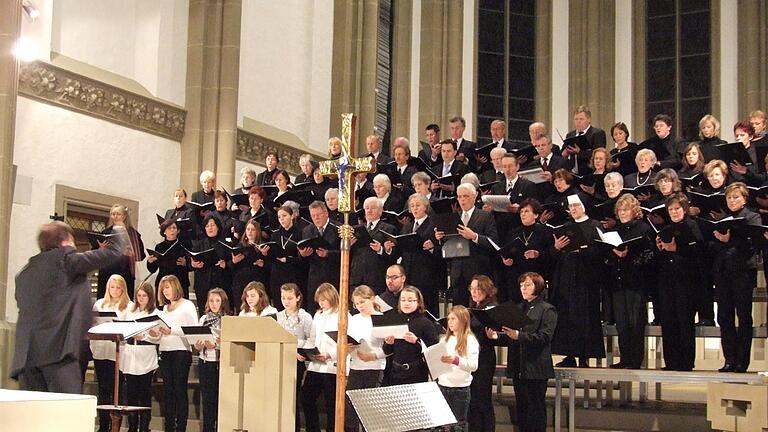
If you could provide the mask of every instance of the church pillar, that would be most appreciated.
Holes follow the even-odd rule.
[[[552,11],[553,6],[552,0],[536,0],[536,12],[535,57],[536,61],[535,68],[535,119],[544,123],[548,129],[547,133],[551,133],[552,123],[552,112],[551,108],[552,100]]]
[[[413,15],[413,3],[409,0],[393,0],[394,22],[393,49],[392,58],[392,106],[391,135],[393,139],[400,136],[408,137],[410,129],[411,79],[411,47]],[[409,137],[416,141],[419,137]]]
[[[187,114],[185,134],[181,146],[181,183],[189,192],[200,189],[198,178],[200,172],[207,169],[216,172],[218,187],[230,188],[236,183],[234,174],[237,127],[237,106],[240,42],[241,0],[190,0],[187,51],[186,104]]]
[[[419,120],[420,129],[431,123],[441,124],[447,129],[448,119],[454,115],[462,115],[461,109],[462,105],[463,19],[464,2],[448,2],[441,0],[421,0],[422,9],[420,61]]]
[[[765,61],[768,57],[768,4],[763,0],[739,0],[738,5],[738,98],[738,110],[739,118],[747,118],[750,112],[759,109],[764,111],[768,110],[768,65]]]
[[[569,68],[570,72],[569,91],[569,108],[570,114],[578,105],[587,105],[592,113],[592,123],[603,129],[608,129],[613,125],[615,118],[615,64],[615,4],[613,0],[587,0],[576,2],[570,2],[569,13]],[[628,57],[621,61],[631,61]]]
[[[17,0],[6,1],[0,16],[0,388],[8,388],[13,385],[8,378],[9,368],[13,353],[13,337],[15,332],[12,326],[6,321],[9,239],[9,232],[14,182],[13,158],[18,75],[18,61],[13,54],[13,48],[21,33],[22,0]]]
[[[341,113],[352,112],[358,116],[357,139],[357,155],[365,152],[365,136],[372,134],[375,120],[375,102],[378,18],[379,4],[378,0],[335,0],[334,10],[333,58],[330,127],[330,136],[339,136],[341,132]]]

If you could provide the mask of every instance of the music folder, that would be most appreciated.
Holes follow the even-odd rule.
[[[556,226],[548,224],[546,225],[553,230],[553,234],[557,237],[567,236],[571,242],[562,250],[565,252],[569,252],[583,248],[588,247],[588,241],[577,224],[572,222],[568,222],[562,225]]]
[[[92,249],[99,249],[99,242],[108,242],[113,237],[117,235],[117,233],[111,233],[107,234],[88,231],[86,234]]]
[[[515,301],[508,301],[489,309],[481,309],[469,308],[472,315],[480,321],[485,326],[499,332],[503,331],[502,327],[505,327],[518,330],[527,325],[533,322],[524,312]]]
[[[338,343],[338,331],[329,331],[324,333],[327,335],[337,343]],[[347,344],[355,345],[359,345],[361,342],[348,334],[347,335]]]
[[[154,323],[123,321],[117,321],[115,322],[104,322],[93,327],[88,330],[88,338],[96,340],[100,339],[107,340],[124,340],[142,333],[158,325]]]
[[[394,336],[397,339],[403,339],[404,335],[409,331],[408,324],[408,318],[396,311],[393,310],[389,312],[381,315],[372,315],[371,318],[373,326],[371,333],[372,336],[383,339],[390,336]]]
[[[387,239],[393,241],[395,245],[405,250],[413,251],[414,250],[421,250],[424,242],[422,241],[420,236],[415,232],[397,235],[395,235],[385,231],[381,231]]]
[[[597,232],[598,232],[599,240],[595,240],[596,243],[604,245],[611,249],[615,249],[622,250],[627,249],[632,244],[643,239],[642,236],[635,237],[628,239],[623,239],[617,231],[610,231],[604,232],[598,228],[596,228]]]
[[[217,335],[214,333],[214,329],[209,326],[182,326],[183,337],[187,340],[190,345],[194,345],[198,341],[214,343],[215,344]]]

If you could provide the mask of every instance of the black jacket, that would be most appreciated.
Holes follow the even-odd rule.
[[[547,379],[555,377],[552,361],[551,343],[557,324],[557,313],[555,307],[538,297],[529,302],[523,302],[519,305],[533,322],[525,326],[520,330],[519,339],[515,341],[510,341],[510,351],[508,364],[513,380],[524,379]]]

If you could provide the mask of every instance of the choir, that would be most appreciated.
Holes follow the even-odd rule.
[[[489,408],[497,345],[509,347],[508,374],[514,381],[521,431],[544,431],[546,380],[553,376],[552,354],[565,356],[558,366],[591,367],[590,359],[606,357],[602,325],[616,324],[621,360],[611,368],[641,368],[645,357],[644,334],[652,303],[653,323],[662,326],[666,370],[689,371],[695,366],[695,325],[720,325],[725,365],[719,370],[745,372],[749,366],[752,331],[752,297],[759,255],[768,251],[768,144],[765,113],[757,111],[734,127],[734,143],[720,139],[720,122],[710,114],[701,118],[699,142],[675,141],[671,118],[663,113],[653,118],[654,135],[639,144],[629,141],[630,131],[621,121],[609,128],[615,146],[608,152],[605,131],[591,124],[590,108],[581,105],[574,112],[574,127],[557,146],[539,121],[530,126],[530,143],[508,142],[505,122],[495,119],[490,127],[493,142],[480,145],[464,139],[464,118],[450,118],[450,138],[441,140],[438,124],[428,124],[419,157],[411,156],[407,138],[395,139],[391,158],[376,135],[365,138],[369,156],[376,160],[377,173],[356,176],[350,275],[354,316],[349,320],[349,335],[355,342],[348,371],[336,371],[336,341],[327,334],[335,331],[338,317],[339,224],[337,179],[320,176],[317,161],[304,154],[299,161],[300,174],[293,183],[274,152],[266,155],[264,173],[242,170],[242,187],[230,192],[216,188],[215,175],[207,170],[200,175],[201,188],[187,201],[184,189],[174,190],[174,206],[158,218],[163,241],[148,251],[147,269],[156,273],[157,296],[149,283],[141,284],[130,302],[136,262],[144,258],[144,248],[124,206],[113,206],[110,226],[126,226],[131,243],[122,262],[100,271],[100,288],[95,310],[114,311],[132,318],[158,313],[169,326],[132,339],[122,368],[128,382],[129,403],[145,404],[151,374],[159,366],[165,388],[165,430],[184,431],[187,417],[187,382],[192,350],[199,351],[200,379],[203,384],[203,430],[215,430],[218,346],[209,342],[189,345],[178,330],[184,325],[220,326],[221,315],[275,316],[279,324],[296,336],[301,353],[297,353],[297,390],[307,432],[321,430],[316,402],[322,392],[326,413],[334,413],[335,374],[349,373],[349,388],[356,389],[436,380],[461,426],[480,431],[494,431],[493,410]],[[498,332],[485,327],[473,313],[507,302],[518,303],[532,323]],[[101,404],[111,397],[109,356],[93,342]],[[382,314],[399,314],[408,330],[398,336],[374,337],[375,321]],[[421,349],[439,343],[447,345],[443,359],[452,369],[431,377]],[[454,305],[442,326],[436,322],[441,295]],[[359,420],[348,406],[345,430],[359,430]],[[147,419],[138,416],[130,421],[130,431],[147,430]],[[340,157],[340,141],[332,137],[328,143],[329,158]],[[333,430],[334,415],[326,416],[326,430]],[[159,344],[159,361],[152,345]]]

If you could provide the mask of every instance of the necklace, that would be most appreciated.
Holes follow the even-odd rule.
[[[530,231],[532,232],[526,236],[524,230],[523,233],[523,242],[525,246],[528,246],[531,238],[534,233],[534,231]]]
[[[647,183],[651,176],[650,175],[650,171],[644,174],[647,176],[641,183],[640,177],[641,179],[641,173],[638,172],[637,175],[637,184],[639,185],[643,185],[646,183]]]

